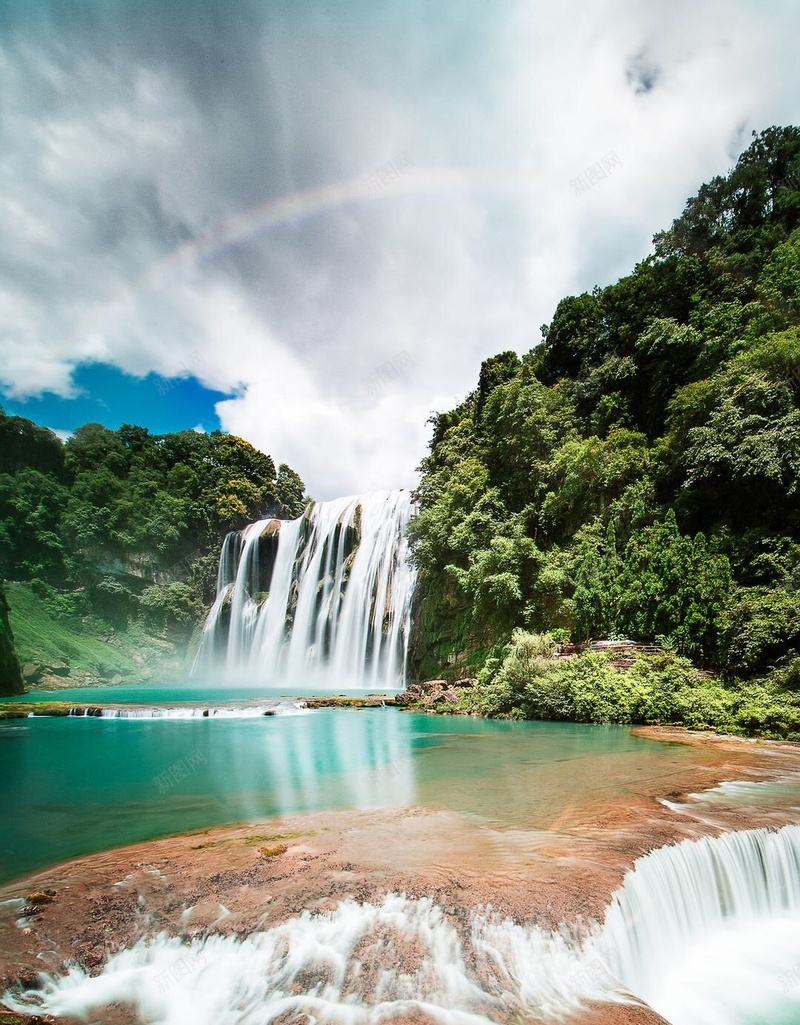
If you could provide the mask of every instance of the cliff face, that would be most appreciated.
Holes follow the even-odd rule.
[[[8,695],[25,693],[20,668],[15,651],[13,637],[9,621],[8,607],[4,591],[0,583],[0,695]]]

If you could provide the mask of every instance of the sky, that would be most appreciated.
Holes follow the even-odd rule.
[[[0,0],[0,402],[6,411],[30,417],[65,435],[83,422],[140,423],[155,432],[185,429],[232,431],[297,470],[316,499],[413,484],[429,438],[431,412],[450,408],[476,386],[481,360],[505,349],[530,350],[562,297],[615,281],[651,251],[653,233],[667,227],[703,181],[729,170],[756,130],[800,121],[800,5],[794,0],[560,0],[213,0]]]

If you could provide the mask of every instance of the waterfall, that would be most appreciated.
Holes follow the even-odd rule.
[[[291,521],[264,519],[226,537],[221,550],[215,601],[206,622],[194,672],[273,686],[394,689],[404,685],[412,599],[415,575],[408,558],[406,528],[412,513],[412,500],[408,491],[391,491],[349,497],[311,505],[301,517]]]
[[[800,827],[792,825],[777,831],[761,829],[666,846],[639,859],[611,900],[603,924],[563,926],[557,932],[511,922],[488,909],[475,909],[462,925],[428,898],[416,900],[395,893],[374,904],[345,900],[329,911],[302,914],[244,937],[213,935],[185,941],[163,933],[110,957],[100,976],[73,965],[66,976],[42,975],[40,988],[3,993],[3,1001],[14,1010],[84,1017],[116,1001],[127,1004],[153,1025],[167,1025],[190,1020],[198,1025],[241,1025],[253,1021],[269,1023],[307,1015],[322,1023],[360,1025],[418,1015],[445,1025],[485,1025],[523,1020],[565,1022],[590,1001],[627,1002],[645,1001],[673,1025],[795,1025],[800,1019]]]
[[[686,842],[657,850],[638,860],[607,909],[599,950],[614,963],[616,976],[633,992],[675,1025],[735,1025],[795,1023],[800,1019],[800,826],[790,825],[777,831],[761,829]]]

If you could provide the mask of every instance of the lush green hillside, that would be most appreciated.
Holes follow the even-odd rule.
[[[125,425],[115,432],[96,424],[84,425],[64,445],[52,432],[25,419],[0,413],[0,578],[28,586],[9,590],[13,628],[26,682],[51,682],[58,678],[84,682],[149,673],[162,652],[165,672],[183,664],[187,643],[214,591],[220,542],[228,531],[238,529],[268,512],[280,516],[298,516],[304,505],[303,483],[285,464],[276,470],[272,459],[241,439],[218,432],[206,435],[190,431],[154,437],[144,428]]]
[[[191,656],[186,643],[191,627],[182,631],[174,627],[165,630],[149,625],[142,616],[131,616],[126,623],[113,625],[96,612],[84,616],[63,609],[63,595],[41,595],[26,584],[16,583],[7,586],[7,595],[17,652],[27,687],[54,688],[102,683],[141,683],[153,679],[161,682],[173,678],[185,677]]]
[[[5,695],[22,693],[24,688],[11,625],[9,619],[9,612],[5,592],[0,582],[0,694]]]
[[[721,675],[723,683],[763,679],[789,695],[800,679],[800,128],[770,129],[757,137],[729,174],[703,186],[669,230],[656,235],[654,253],[614,285],[561,301],[550,324],[542,328],[543,342],[521,358],[508,351],[484,362],[477,387],[456,409],[432,417],[433,435],[418,494],[422,514],[412,524],[413,546],[421,577],[413,651],[419,676],[454,678],[479,673],[484,692],[497,678],[514,629],[552,634],[557,640],[621,636],[660,643]],[[512,692],[490,705],[494,714],[540,714],[519,677]]]

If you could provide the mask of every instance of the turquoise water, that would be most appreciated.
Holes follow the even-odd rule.
[[[404,807],[414,805],[445,809],[504,828],[557,832],[574,809],[589,802],[672,789],[670,780],[698,760],[689,746],[658,743],[635,737],[627,727],[545,723],[508,723],[414,714],[389,707],[370,709],[324,709],[246,718],[152,718],[38,717],[0,722],[0,776],[5,783],[0,838],[0,879],[5,881],[66,858],[186,830],[325,809]],[[763,919],[756,947],[746,946],[755,930],[739,928],[703,948],[687,967],[665,958],[659,970],[665,981],[669,1020],[681,1025],[783,1025],[797,1021],[797,999],[779,992],[775,965],[793,963],[797,916],[786,922]],[[230,965],[241,966],[241,976],[220,977],[216,962],[209,990],[223,1009],[208,1019],[235,1023],[238,994],[267,970],[260,953],[252,964],[243,957],[248,947],[231,938],[219,941],[221,954],[231,945]],[[518,973],[527,980],[533,961],[526,953],[547,954],[547,938],[532,925]],[[730,1010],[733,976],[745,979],[753,1014]],[[156,1001],[150,992],[159,975],[145,952],[136,991]],[[561,945],[547,972],[582,979],[581,971],[564,968]],[[78,1009],[89,1014],[93,996],[69,989]],[[239,695],[207,693],[208,704],[220,705]],[[143,704],[142,688],[125,688],[131,702]],[[165,939],[162,959],[169,966],[177,957]],[[91,704],[109,700],[94,688],[84,700]],[[725,971],[710,974],[706,966],[717,963],[720,948]],[[441,968],[450,980],[453,960],[446,955]],[[162,703],[173,704],[176,694],[162,688]],[[370,914],[354,906],[347,914]],[[108,688],[120,704],[119,688]],[[520,936],[509,939],[511,954]],[[258,1006],[269,1006],[269,993]]]
[[[58,701],[77,705],[124,704],[137,704],[156,705],[188,703],[218,705],[233,702],[264,700],[276,700],[282,697],[297,697],[308,696],[311,692],[307,689],[280,689],[198,686],[189,684],[143,685],[129,686],[123,684],[103,687],[81,687],[47,691],[39,690],[0,699],[1,702],[29,702]],[[344,690],[334,691],[337,695],[362,697],[366,694],[396,694],[397,690],[387,691],[366,691],[362,689]]]
[[[509,723],[411,714],[391,708],[364,709],[326,709],[266,718],[165,720],[161,719],[30,718],[0,722],[0,777],[5,781],[0,840],[0,879],[6,880],[42,866],[82,854],[181,831],[298,812],[345,808],[376,808],[423,804],[532,828],[548,829],[564,810],[593,790],[634,791],[649,779],[664,777],[691,758],[692,752],[679,745],[661,745],[637,738],[626,728],[537,723]]]

